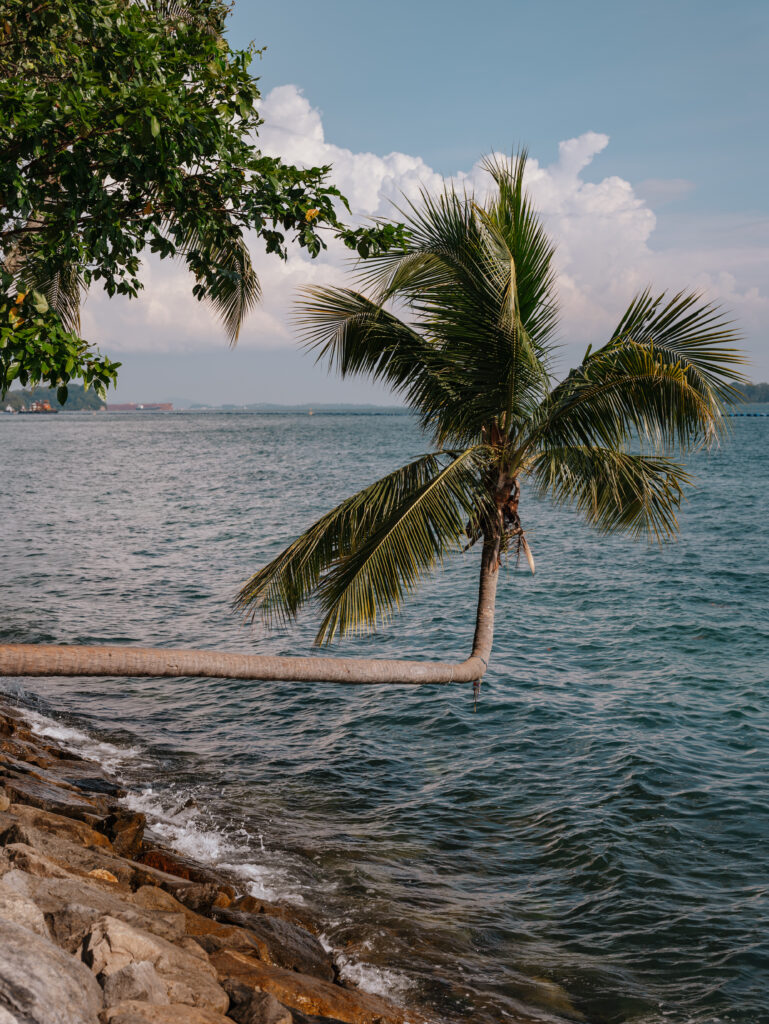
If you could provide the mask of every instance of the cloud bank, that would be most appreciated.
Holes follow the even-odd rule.
[[[754,360],[761,366],[758,344],[769,332],[767,224],[729,218],[701,223],[677,222],[676,246],[653,247],[657,218],[650,204],[662,205],[686,193],[688,182],[647,182],[636,186],[614,175],[592,183],[583,176],[596,155],[610,144],[607,135],[591,132],[560,142],[557,162],[547,166],[530,157],[527,184],[557,247],[558,290],[561,307],[563,361],[570,366],[588,343],[603,343],[636,290],[651,282],[657,290],[695,287],[733,310],[754,350]],[[383,156],[346,149],[326,141],[320,114],[293,84],[273,89],[263,100],[264,123],[259,143],[263,151],[301,165],[333,164],[332,180],[348,198],[357,219],[395,215],[393,204],[418,197],[420,189],[439,190],[444,179],[418,156],[395,152]],[[103,293],[93,292],[84,311],[84,333],[111,353],[205,351],[223,347],[224,341],[212,315],[191,296],[191,281],[181,265],[150,259],[144,269],[145,290],[137,301],[108,300]],[[333,240],[327,252],[314,261],[296,247],[285,263],[254,248],[255,264],[263,285],[263,303],[245,325],[238,345],[250,348],[279,348],[296,344],[288,318],[299,285],[343,282],[351,253]],[[451,181],[482,196],[490,183],[479,164],[456,173]]]

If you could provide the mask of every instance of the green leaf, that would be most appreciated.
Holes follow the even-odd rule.
[[[66,403],[68,395],[68,387],[65,385],[60,385],[57,389],[57,398],[60,404],[63,405]]]
[[[150,128],[152,136],[155,138],[160,134],[160,124],[156,116],[152,115],[150,122]]]

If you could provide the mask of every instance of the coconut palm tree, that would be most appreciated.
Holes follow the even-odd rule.
[[[521,552],[535,569],[524,526],[524,488],[576,507],[599,530],[665,540],[677,532],[676,512],[690,478],[676,457],[719,436],[741,358],[733,346],[737,336],[717,308],[690,294],[636,296],[603,347],[588,348],[580,365],[556,383],[551,368],[557,323],[552,246],[524,188],[525,152],[509,160],[486,160],[494,191],[485,203],[448,188],[437,198],[426,194],[403,213],[411,233],[406,249],[365,260],[357,289],[309,289],[299,307],[298,322],[310,348],[344,376],[361,374],[386,383],[415,410],[436,448],[361,490],[327,513],[245,584],[236,602],[245,612],[289,621],[313,598],[322,612],[317,643],[370,629],[385,620],[448,554],[481,545],[480,583],[472,654],[462,663],[320,657],[291,657],[109,647],[0,646],[0,675],[192,676],[369,683],[441,683],[480,680],[487,667],[492,645],[497,581],[504,552]]]
[[[303,296],[296,319],[309,348],[343,376],[364,375],[387,384],[417,413],[436,448],[363,489],[326,514],[247,582],[238,596],[239,607],[268,620],[292,618],[313,597],[322,612],[316,643],[325,645],[339,635],[369,630],[387,619],[413,589],[450,554],[478,543],[482,549],[474,656],[487,664],[492,640],[495,597],[501,560],[506,550],[524,553],[533,572],[534,562],[524,529],[522,497],[526,489],[576,507],[600,531],[666,539],[677,533],[676,511],[690,477],[674,456],[718,437],[740,356],[733,346],[736,335],[718,309],[692,294],[658,295],[646,290],[634,299],[604,346],[587,350],[581,364],[556,384],[550,374],[557,321],[552,246],[524,188],[525,155],[484,161],[494,189],[486,203],[448,188],[437,198],[426,194],[402,213],[411,235],[406,250],[365,261],[357,288],[310,288]]]

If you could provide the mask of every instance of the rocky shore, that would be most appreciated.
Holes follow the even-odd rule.
[[[0,702],[0,1024],[258,1024],[423,1024],[423,1016],[342,982],[332,955],[320,944],[317,925],[288,904],[272,903],[238,892],[231,879],[164,849],[146,830],[145,816],[124,807],[125,791],[99,765],[34,734],[20,709]]]

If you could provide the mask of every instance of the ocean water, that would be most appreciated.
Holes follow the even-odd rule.
[[[107,762],[134,788],[130,803],[149,812],[155,831],[183,852],[231,867],[252,892],[295,900],[320,916],[347,978],[427,1010],[435,1021],[585,1020],[599,1024],[758,1024],[769,1021],[769,588],[769,419],[732,419],[732,433],[718,448],[689,460],[698,482],[681,514],[681,540],[663,548],[595,535],[567,510],[554,510],[524,490],[520,509],[537,562],[536,577],[511,562],[500,579],[497,636],[492,663],[474,713],[471,687],[388,688],[192,680],[32,679],[0,682],[37,715],[37,728]],[[311,652],[312,614],[285,633],[246,626],[230,609],[238,585],[318,515],[348,493],[428,448],[409,415],[201,414],[157,416],[68,414],[55,417],[1,417],[0,642],[128,643],[298,654]],[[455,559],[379,635],[338,645],[339,654],[464,658],[472,637],[478,552]]]

